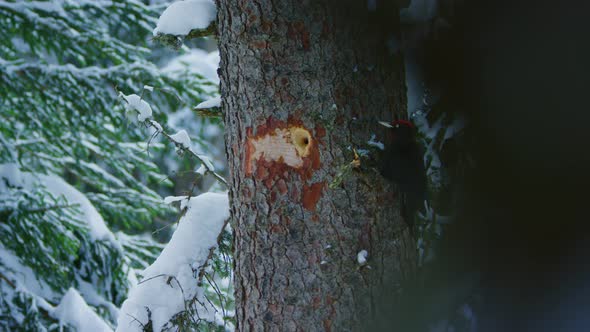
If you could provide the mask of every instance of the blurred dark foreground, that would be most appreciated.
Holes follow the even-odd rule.
[[[467,170],[456,183],[456,221],[447,228],[435,262],[430,267],[425,281],[409,287],[406,298],[396,310],[403,313],[385,320],[376,330],[409,331],[424,331],[436,321],[447,318],[465,301],[475,314],[474,324],[465,331],[590,331],[590,262],[589,258],[590,194],[590,108],[588,104],[590,93],[590,3],[583,1],[440,1],[454,10],[450,29],[442,32],[422,60],[427,81],[440,87],[441,97],[435,108],[442,112],[462,114],[468,122],[460,145],[477,166]]]

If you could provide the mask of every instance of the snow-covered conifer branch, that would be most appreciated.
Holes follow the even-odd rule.
[[[216,6],[211,0],[185,0],[173,3],[164,11],[158,20],[156,27],[153,31],[154,40],[158,41],[167,46],[178,49],[182,46],[183,39],[191,39],[214,35],[216,31],[216,26],[215,22],[216,14]]]
[[[208,157],[199,154],[194,151],[190,145],[190,139],[186,131],[182,130],[176,134],[170,134],[165,131],[160,123],[151,118],[152,112],[151,106],[144,100],[140,97],[134,94],[126,95],[120,92],[120,96],[127,102],[127,109],[138,113],[138,120],[143,123],[148,127],[154,128],[156,131],[154,135],[160,134],[175,145],[177,149],[194,157],[205,167],[205,174],[209,173],[218,181],[227,187],[228,185],[226,180],[222,176],[215,172],[214,166]]]
[[[228,185],[226,180],[220,175],[216,173],[211,162],[208,157],[201,155],[197,153],[189,146],[188,146],[182,142],[177,140],[167,133],[163,129],[158,132],[161,134],[174,144],[180,150],[184,152],[189,154],[198,160],[206,169],[205,174],[209,173],[213,175],[216,179],[227,187]],[[151,127],[157,130],[163,128],[157,121],[149,119],[146,123]]]
[[[192,317],[192,312],[200,320],[211,322],[215,321],[215,306],[207,300],[204,288],[196,281],[197,271],[201,271],[210,257],[211,248],[218,247],[219,236],[229,217],[229,203],[227,193],[206,193],[191,198],[187,204],[187,211],[180,221],[170,241],[153,264],[143,271],[144,280],[139,283],[130,291],[128,299],[123,303],[118,323],[118,331],[141,331],[141,327],[151,322],[154,331],[159,331],[176,317],[188,314]]]

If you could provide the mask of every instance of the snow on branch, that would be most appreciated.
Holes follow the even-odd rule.
[[[185,130],[181,130],[175,134],[170,134],[166,132],[161,124],[151,118],[152,113],[151,108],[148,103],[143,100],[138,96],[134,94],[126,95],[120,92],[119,94],[127,103],[127,110],[132,111],[136,111],[138,114],[138,120],[144,123],[148,127],[153,127],[156,131],[152,138],[159,134],[163,136],[175,145],[183,153],[187,153],[195,158],[205,167],[205,171],[203,174],[208,173],[212,174],[216,179],[227,187],[228,185],[226,180],[222,176],[215,172],[214,166],[209,157],[196,153],[190,145],[190,138],[188,134]]]
[[[181,145],[183,148],[190,149],[191,143],[190,138],[185,129],[178,131],[176,134],[170,135],[170,138],[176,142],[176,143]]]
[[[19,60],[10,61],[0,58],[0,68],[10,75],[19,74],[19,72],[39,71],[44,74],[52,76],[67,75],[80,79],[90,79],[104,77],[111,75],[117,72],[127,72],[144,71],[151,75],[156,75],[156,68],[152,66],[146,67],[146,64],[137,62],[135,63],[125,63],[105,68],[94,66],[78,67],[71,64],[58,65],[56,64],[46,64],[40,61],[34,62],[26,62]]]
[[[119,317],[117,331],[124,331],[129,332],[140,331],[151,322],[153,331],[160,331],[176,316],[188,312],[195,312],[201,320],[214,321],[216,309],[207,301],[203,289],[197,281],[197,277],[210,258],[210,251],[218,246],[218,236],[223,230],[229,217],[229,203],[227,193],[205,193],[196,197],[192,197],[188,203],[186,212],[179,222],[178,226],[171,239],[155,262],[142,273],[144,279],[131,289],[128,299],[123,303]]]
[[[142,122],[152,117],[152,110],[150,105],[144,100],[139,96],[135,94],[127,95],[120,93],[120,96],[124,98],[127,102],[126,110],[130,111],[134,111],[133,110],[137,111],[138,115],[137,117],[138,121]]]
[[[221,103],[221,98],[222,97],[219,96],[209,99],[198,104],[194,109],[199,115],[207,117],[220,117],[221,115],[220,109]]]
[[[160,41],[165,44],[177,49],[181,46],[182,38],[196,38],[211,35],[215,33],[216,6],[211,0],[185,0],[172,3],[162,14],[158,20],[156,28],[153,31],[154,39]]]
[[[121,249],[120,245],[116,240],[114,235],[109,229],[104,220],[98,211],[86,196],[60,177],[55,175],[34,174],[27,172],[21,172],[18,164],[12,163],[0,164],[0,193],[7,190],[5,183],[14,187],[21,187],[28,191],[39,186],[45,187],[48,192],[55,197],[63,196],[66,200],[68,204],[54,204],[49,196],[44,199],[47,206],[29,209],[28,212],[42,212],[54,209],[58,209],[72,207],[78,207],[78,215],[88,229],[90,237],[94,240],[102,240],[110,242],[116,248]]]
[[[221,103],[221,98],[218,96],[202,102],[195,107],[197,109],[207,109],[216,107],[219,108]]]
[[[66,325],[75,327],[77,331],[113,332],[113,330],[104,322],[102,318],[89,307],[78,291],[71,287],[66,293],[59,304],[51,315],[59,320],[60,324],[60,328]]]
[[[0,244],[0,261],[8,274],[6,275],[0,273],[0,278],[8,283],[17,293],[9,292],[14,295],[22,292],[32,297],[35,310],[41,311],[45,315],[59,321],[60,329],[64,326],[74,327],[78,331],[112,332],[113,331],[109,326],[87,303],[77,290],[73,288],[69,288],[60,301],[58,305],[53,304],[50,299],[58,300],[59,295],[52,290],[49,285],[35,275],[37,274],[29,267],[22,264],[19,258],[10,252]],[[8,295],[4,289],[4,296]]]
[[[216,179],[227,187],[228,185],[226,180],[222,176],[215,172],[214,166],[211,161],[207,156],[201,155],[197,153],[189,146],[186,145],[190,143],[190,137],[187,144],[188,133],[185,137],[182,133],[186,134],[186,131],[182,130],[174,135],[171,135],[162,130],[158,132],[175,144],[177,148],[186,153],[188,153],[194,157],[201,162],[201,164],[205,167],[206,171],[205,173],[209,173],[213,175]],[[146,123],[157,130],[163,128],[160,124],[154,120],[150,120]]]

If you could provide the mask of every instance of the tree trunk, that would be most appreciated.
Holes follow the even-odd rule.
[[[386,44],[398,25],[396,8],[386,8],[391,17],[381,17],[367,9],[367,1],[340,1],[218,0],[218,18],[222,106],[226,128],[226,150],[229,162],[232,223],[235,234],[234,246],[237,331],[343,331],[358,330],[385,308],[379,308],[379,297],[385,291],[396,290],[397,285],[414,272],[416,257],[415,244],[403,222],[397,189],[387,183],[364,158],[359,168],[353,167],[354,149],[366,148],[372,134],[383,137],[384,131],[378,127],[377,120],[391,120],[394,114],[405,118],[406,108],[403,62],[393,43]],[[368,251],[368,262],[362,266],[356,259],[361,250]]]

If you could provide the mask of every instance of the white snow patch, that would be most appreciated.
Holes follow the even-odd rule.
[[[166,204],[170,204],[174,202],[185,200],[189,197],[187,196],[168,196],[164,198],[164,203]]]
[[[6,185],[13,187],[22,187],[24,184],[22,173],[20,171],[18,163],[7,163],[0,165],[0,180],[4,179],[4,181],[0,181],[0,192],[5,191],[6,189]]]
[[[366,264],[368,256],[368,252],[365,250],[361,250],[357,255],[357,262],[361,265],[362,265]]]
[[[216,20],[216,6],[212,1],[206,0],[185,0],[172,3],[162,14],[158,20],[157,25],[153,32],[154,37],[160,33],[175,35],[187,35],[192,29],[204,29],[208,27],[212,21]]]
[[[59,305],[55,308],[54,315],[60,321],[60,327],[67,325],[75,327],[77,331],[90,331],[97,332],[108,331],[112,332],[112,330],[87,304],[78,292],[74,288],[70,288],[63,297]]]
[[[89,304],[96,307],[98,306],[102,306],[106,307],[109,311],[111,316],[116,320],[118,319],[119,309],[112,303],[108,301],[101,295],[97,291],[95,286],[77,277],[78,287],[78,291],[86,301]]]
[[[64,196],[68,203],[72,205],[76,205],[80,213],[80,219],[86,223],[89,229],[89,234],[93,240],[107,240],[114,244],[119,249],[120,245],[116,240],[113,234],[106,225],[105,221],[85,195],[59,177],[55,175],[32,174],[27,172],[20,172],[18,164],[12,163],[6,164],[0,164],[0,193],[7,189],[5,183],[11,186],[23,188],[29,190],[41,185],[54,197]],[[46,203],[53,204],[53,200],[48,197]]]
[[[376,135],[374,134],[372,134],[370,140],[366,143],[370,146],[373,146],[379,148],[380,150],[384,150],[385,148],[383,143],[374,139],[376,139]]]
[[[216,107],[220,107],[221,101],[221,100],[220,96],[218,96],[202,102],[196,106],[196,109],[206,109]]]
[[[204,175],[207,169],[206,168],[204,164],[201,164],[199,168],[195,171],[202,176]]]
[[[164,203],[166,204],[170,204],[175,202],[180,201],[180,208],[182,211],[186,207],[189,202],[189,196],[168,196],[164,198]]]
[[[219,84],[219,78],[217,72],[220,60],[218,51],[208,53],[200,49],[191,49],[188,53],[177,57],[171,60],[162,70],[163,72],[171,74],[174,77],[178,77],[187,73],[199,74],[208,80],[216,84]],[[216,86],[215,89],[206,89],[207,91],[212,92],[218,91],[217,90]]]
[[[163,132],[163,128],[161,124],[159,122],[152,120],[151,122],[152,126],[157,130],[155,131],[159,133]]]
[[[119,95],[124,98],[128,103],[126,107],[127,111],[137,111],[138,113],[137,119],[142,122],[148,119],[152,116],[152,109],[150,105],[144,100],[136,94],[125,95],[122,93]]]
[[[34,294],[41,298],[47,299],[50,301],[57,301],[61,295],[55,293],[50,286],[43,281],[37,278],[36,273],[29,267],[21,263],[18,257],[0,244],[0,265],[2,268],[2,273],[9,279],[15,281],[18,288]]]
[[[143,89],[146,90],[150,91],[151,93],[154,89],[154,88],[153,86],[145,85],[144,85]]]
[[[208,156],[198,154],[199,157],[206,167],[211,171],[215,171],[215,168],[212,162]]]
[[[210,248],[217,246],[217,238],[221,231],[224,223],[229,216],[229,205],[227,193],[222,194],[209,192],[190,199],[186,213],[180,220],[178,226],[171,239],[155,262],[141,273],[144,277],[143,281],[131,289],[128,299],[123,303],[119,317],[117,331],[134,332],[142,331],[142,325],[148,323],[147,307],[150,311],[154,331],[160,331],[165,324],[177,313],[185,310],[185,301],[197,297],[201,303],[209,306],[203,296],[203,289],[198,287],[196,273],[205,262],[208,256]],[[215,320],[215,310],[211,306],[198,311],[201,318],[211,321]]]
[[[85,195],[59,177],[52,175],[37,175],[40,181],[52,195],[57,196],[63,195],[69,204],[76,204],[81,213],[80,216],[83,221],[85,221],[89,229],[89,233],[92,239],[97,240],[107,240],[114,244],[119,249],[120,245],[116,240],[113,234],[108,228],[105,223],[105,221]]]
[[[169,136],[175,141],[175,142],[188,149],[190,148],[191,141],[189,136],[185,129],[179,131],[175,134]]]

